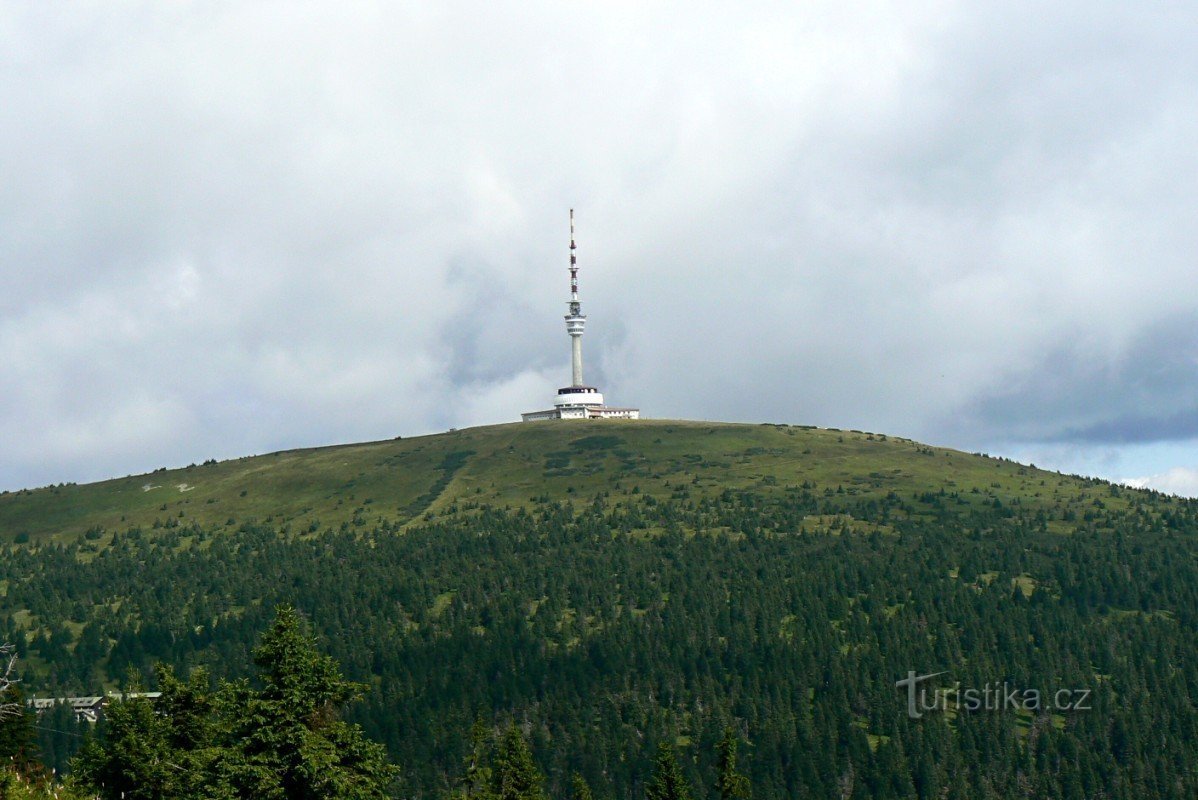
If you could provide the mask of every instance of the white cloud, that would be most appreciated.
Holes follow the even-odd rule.
[[[1132,487],[1153,489],[1162,492],[1187,497],[1198,497],[1198,468],[1180,467],[1174,467],[1163,473],[1146,477],[1126,479],[1120,482]]]

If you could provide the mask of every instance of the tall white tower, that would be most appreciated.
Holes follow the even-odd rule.
[[[579,387],[583,386],[582,367],[582,353],[581,344],[585,326],[586,317],[581,312],[581,307],[578,290],[578,270],[574,229],[574,218],[573,209],[570,209],[570,225],[569,264],[571,298],[569,302],[569,312],[565,317],[567,332],[571,338],[572,350],[572,386]]]
[[[583,384],[582,363],[582,338],[587,317],[582,314],[578,290],[578,269],[574,229],[574,214],[570,209],[570,233],[569,256],[570,288],[569,312],[565,317],[567,332],[571,339],[572,368],[571,385],[558,390],[552,409],[522,413],[523,422],[552,419],[639,418],[639,409],[608,406],[604,404],[603,397],[597,388]]]

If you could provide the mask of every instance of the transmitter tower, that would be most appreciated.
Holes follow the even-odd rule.
[[[558,390],[551,409],[522,413],[522,420],[526,422],[555,419],[595,419],[610,418],[639,419],[639,409],[606,405],[598,388],[583,383],[582,341],[587,317],[582,313],[578,284],[578,268],[574,227],[574,216],[572,208],[570,214],[569,268],[570,280],[570,298],[568,302],[568,312],[565,317],[566,329],[571,341],[571,384]]]

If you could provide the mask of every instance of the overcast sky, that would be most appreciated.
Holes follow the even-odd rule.
[[[1198,22],[1188,4],[907,2],[899,3],[347,2],[45,3],[0,1],[0,489],[88,480],[284,448],[383,438],[519,419],[519,412],[545,407],[570,374],[565,330],[567,209],[576,208],[588,382],[650,417],[785,422],[872,430],[1198,495],[1198,48]]]

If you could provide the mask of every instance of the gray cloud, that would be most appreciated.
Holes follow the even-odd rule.
[[[1160,418],[1142,414],[1130,413],[1074,431],[1067,431],[1062,438],[1103,443],[1135,442],[1188,439],[1198,438],[1198,407],[1192,407],[1184,411],[1172,413]]]
[[[963,427],[1000,432],[1010,437],[1033,441],[1108,444],[1190,439],[1198,436],[1198,312],[1190,312],[1154,322],[1134,334],[1117,352],[1093,353],[1093,341],[1081,340],[1054,344],[1030,369],[1008,376],[1007,388],[979,399],[961,416]]]
[[[1198,297],[1185,291],[1193,273],[1198,75],[1191,21],[1181,12],[1102,5],[976,4],[687,6],[686,12],[642,5],[305,3],[111,9],[7,8],[0,20],[0,168],[0,488],[89,478],[281,447],[391,436],[508,419],[543,404],[567,373],[563,314],[566,208],[579,209],[588,373],[614,402],[640,404],[649,415],[808,422],[886,431],[974,449],[1009,441],[1105,445],[1196,436],[1192,358]]]

